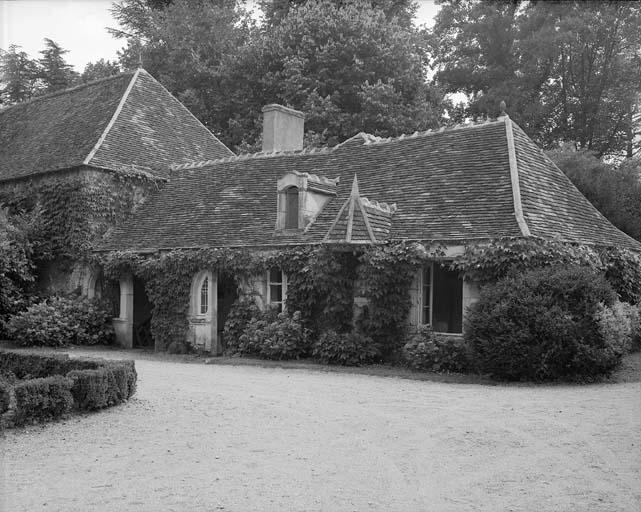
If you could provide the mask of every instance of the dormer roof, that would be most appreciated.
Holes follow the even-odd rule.
[[[388,240],[390,233],[392,215],[396,210],[396,205],[389,205],[368,200],[360,195],[356,174],[353,179],[350,195],[337,214],[323,240],[324,242],[345,243],[375,243]]]
[[[185,163],[199,159],[214,159],[234,155],[176,99],[146,71],[140,69],[35,98],[0,110],[0,181],[13,180],[84,165],[114,171],[134,172],[140,170],[158,177],[168,177],[170,165]]]

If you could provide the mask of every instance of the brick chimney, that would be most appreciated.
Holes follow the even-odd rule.
[[[302,150],[303,146],[304,114],[299,111],[276,104],[269,104],[262,108],[263,116],[263,133],[262,152],[268,152]]]

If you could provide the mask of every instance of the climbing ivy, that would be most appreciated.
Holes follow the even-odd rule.
[[[638,253],[629,250],[612,247],[596,247],[555,240],[532,238],[504,238],[494,240],[486,244],[467,245],[463,254],[453,259],[451,268],[458,271],[468,279],[481,283],[495,282],[511,273],[521,273],[532,269],[555,265],[567,266],[572,265],[585,266],[603,274],[620,296],[621,300],[635,304],[641,300],[641,258]]]
[[[95,241],[111,227],[128,216],[133,209],[136,188],[155,188],[160,183],[143,175],[111,174],[80,175],[67,173],[59,176],[42,177],[30,182],[17,184],[0,189],[0,203],[13,212],[27,212],[40,209],[43,228],[47,235],[46,243],[47,252],[40,255],[40,260],[55,259],[77,260],[89,255]]]
[[[400,242],[373,247],[361,255],[358,276],[359,292],[368,302],[359,324],[360,330],[380,344],[383,357],[389,358],[397,356],[403,344],[408,324],[409,313],[411,308],[410,287],[417,269],[428,262],[444,257],[444,248],[438,245],[431,246],[412,242]]]
[[[98,256],[95,261],[102,266],[107,277],[114,279],[129,274],[143,280],[152,306],[152,334],[160,346],[166,346],[173,340],[183,341],[188,327],[187,315],[192,278],[201,270],[208,269],[234,281],[239,285],[264,274],[270,268],[281,268],[288,277],[287,309],[292,312],[301,311],[301,322],[317,336],[328,330],[347,332],[353,329],[353,305],[355,296],[363,297],[367,302],[355,328],[377,342],[388,360],[398,354],[406,332],[411,305],[410,288],[417,269],[432,260],[458,271],[464,277],[484,283],[494,281],[515,270],[558,264],[577,264],[597,269],[619,285],[617,289],[624,300],[641,298],[641,261],[636,253],[619,249],[599,249],[553,241],[513,239],[493,240],[484,246],[468,246],[462,255],[446,261],[444,247],[410,242],[397,242],[373,246],[353,246],[333,245],[305,246],[263,251],[227,248],[172,251],[143,255],[127,252],[112,252]],[[245,297],[236,304],[247,306]]]

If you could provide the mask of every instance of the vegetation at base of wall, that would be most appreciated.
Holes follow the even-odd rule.
[[[226,319],[223,332],[223,339],[225,346],[225,351],[231,353],[236,353],[240,342],[240,338],[251,320],[260,316],[261,312],[253,297],[248,295],[241,294],[233,304]]]
[[[410,368],[417,370],[436,372],[465,372],[472,366],[469,346],[462,337],[441,335],[435,334],[430,327],[422,327],[408,337],[403,349],[403,359]]]
[[[488,243],[467,246],[463,254],[454,258],[451,264],[452,269],[458,271],[468,279],[484,284],[494,282],[510,274],[516,274],[537,268],[562,265],[576,265],[586,267],[604,275],[619,295],[622,301],[633,303],[641,302],[641,256],[635,252],[614,247],[595,247],[565,242],[558,240],[550,240],[531,238],[506,238],[496,239]]]
[[[347,366],[359,366],[372,363],[380,359],[380,350],[378,346],[371,338],[357,332],[343,333],[339,333],[333,330],[330,330],[322,333],[312,346],[312,357],[323,364],[335,364]]]
[[[572,266],[568,267],[548,267],[508,276],[484,288],[478,302],[469,308],[466,320],[465,337],[473,352],[473,359],[481,372],[500,379],[545,381],[559,379],[591,380],[610,373],[615,369],[626,349],[624,341],[614,336],[604,336],[599,320],[603,306],[610,308],[617,302],[616,294],[603,276],[588,268]]]
[[[310,349],[309,344],[310,332],[302,325],[300,312],[295,312],[290,315],[284,312],[267,311],[256,318],[251,319],[237,342],[228,346],[230,351],[242,355],[254,355],[264,359],[282,360],[287,359],[298,359],[307,355]]]
[[[88,411],[118,404],[129,399],[136,391],[137,376],[134,361],[110,361],[98,359],[90,359],[70,358],[66,355],[52,355],[28,354],[11,351],[0,351],[0,402],[8,404],[1,413],[13,413],[10,424],[17,425],[57,418],[74,411]],[[8,411],[12,396],[15,397],[15,411]]]
[[[110,314],[107,307],[98,300],[93,300],[82,297],[58,297],[54,296],[44,300],[11,317],[6,326],[8,337],[23,346],[64,346],[70,344],[86,345],[109,344],[113,342],[114,336],[113,328],[110,323]]]

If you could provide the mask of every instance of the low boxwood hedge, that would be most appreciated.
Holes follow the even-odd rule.
[[[118,404],[128,399],[135,393],[137,378],[134,361],[111,361],[99,359],[79,358],[70,358],[66,355],[51,355],[29,354],[10,351],[0,351],[0,370],[14,374],[19,379],[13,383],[5,379],[0,379],[0,412],[6,425],[21,425],[35,421],[44,421],[62,416],[75,411],[89,411]],[[11,396],[15,396],[15,408],[10,410]]]

